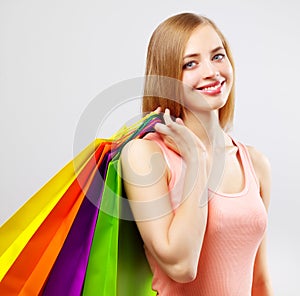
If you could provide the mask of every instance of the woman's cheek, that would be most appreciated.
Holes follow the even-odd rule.
[[[183,76],[182,80],[183,84],[187,85],[185,86],[193,87],[195,86],[197,82],[197,78],[195,74],[195,73],[192,72],[194,71],[188,71],[184,73]]]

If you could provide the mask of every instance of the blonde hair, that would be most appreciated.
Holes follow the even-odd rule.
[[[167,19],[158,26],[152,35],[148,47],[145,76],[146,75],[143,99],[142,108],[142,112],[147,113],[153,111],[160,105],[162,109],[169,108],[172,116],[184,118],[184,108],[182,104],[182,88],[181,84],[175,81],[182,81],[183,63],[183,58],[186,45],[192,33],[199,25],[208,24],[214,28],[221,40],[229,60],[232,66],[234,76],[234,64],[231,52],[228,44],[225,38],[213,21],[203,16],[190,13],[183,13],[171,17]],[[219,119],[220,125],[224,130],[228,129],[232,126],[234,113],[234,81],[227,102],[219,111]]]

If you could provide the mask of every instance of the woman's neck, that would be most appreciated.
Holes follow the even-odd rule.
[[[208,183],[210,188],[217,188],[223,174],[225,166],[225,162],[226,156],[230,150],[228,149],[232,149],[233,145],[232,139],[226,134],[220,125],[218,115],[216,110],[212,112],[207,112],[199,114],[195,114],[187,113],[183,120],[185,125],[194,132],[195,135],[200,138],[200,139],[205,146],[207,151],[207,167],[206,167],[209,177]]]

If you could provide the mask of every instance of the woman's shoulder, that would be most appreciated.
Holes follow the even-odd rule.
[[[262,176],[270,172],[271,168],[270,162],[267,156],[254,146],[246,144],[242,142],[234,140],[241,146],[244,147],[248,155],[249,156],[254,169],[257,175],[257,177]]]
[[[138,139],[134,139],[130,141],[126,144],[122,150],[121,155],[121,157],[124,157],[124,155],[137,159],[141,160],[142,158],[141,157],[151,156],[153,153],[160,152],[161,154],[161,150],[159,146],[155,141],[152,141],[142,138]]]
[[[156,142],[143,139],[133,139],[127,143],[124,147],[121,152],[120,158],[123,169],[129,168],[133,169],[141,174],[145,173],[146,175],[149,171],[153,165],[153,161],[155,161],[158,157],[160,161],[164,162],[164,159],[162,151],[158,144]]]
[[[158,153],[164,156],[164,157],[169,156],[171,150],[164,142],[160,135],[156,132],[152,132],[147,134],[142,138],[132,140],[127,143],[122,150],[121,157],[125,157],[124,156],[132,158],[132,160],[142,161],[146,159],[151,158],[154,154]]]
[[[271,165],[269,160],[267,156],[259,150],[253,146],[249,145],[244,145],[246,146],[248,151],[253,165],[255,170],[259,175],[263,175],[270,172],[271,168]]]
[[[260,194],[265,205],[267,210],[270,202],[271,182],[271,165],[269,160],[267,156],[260,151],[254,147],[249,145],[246,145],[248,151],[252,162],[255,173],[259,181],[260,193]]]
[[[162,152],[158,144],[153,141],[149,141],[144,139],[135,139],[128,142],[121,151],[120,159],[121,163],[122,177],[129,199],[140,200],[144,200],[153,197],[152,192],[160,192],[166,188],[170,182],[170,178],[171,174]]]

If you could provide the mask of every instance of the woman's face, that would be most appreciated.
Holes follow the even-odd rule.
[[[187,87],[184,88],[184,103],[187,108],[193,111],[209,111],[219,109],[225,105],[233,83],[233,70],[219,36],[212,26],[208,25],[200,25],[192,34],[186,46],[183,61],[183,70],[182,81]]]

